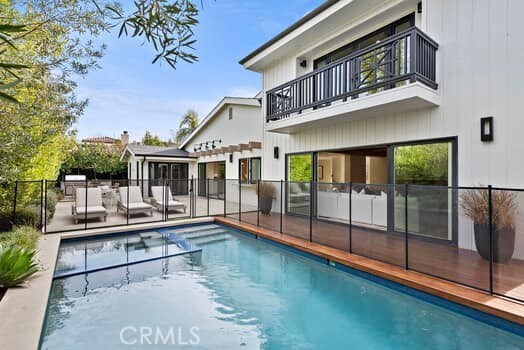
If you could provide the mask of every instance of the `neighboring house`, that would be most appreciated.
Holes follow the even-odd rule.
[[[197,194],[204,197],[208,187],[210,196],[223,198],[225,189],[225,182],[220,180],[227,179],[229,184],[236,187],[237,193],[239,181],[247,188],[253,188],[256,182],[261,176],[261,145],[263,130],[263,121],[261,117],[261,107],[258,95],[253,98],[224,97],[200,123],[197,128],[180,146],[192,156],[196,158],[197,165],[191,173],[194,177],[199,179]],[[210,181],[209,185],[206,183],[207,179],[217,180],[219,181]]]
[[[368,207],[368,213],[360,214],[362,223],[393,229],[402,224],[403,216],[395,204],[401,190],[394,194],[402,184],[469,186],[484,184],[523,187],[524,165],[518,161],[524,148],[524,118],[520,117],[524,70],[518,68],[524,49],[522,17],[524,2],[516,1],[502,4],[496,0],[480,2],[413,0],[342,0],[326,2],[241,60],[243,67],[262,74],[262,114],[265,121],[262,145],[262,178],[267,180],[316,181],[332,184],[317,195],[316,214],[333,220],[347,216],[347,200],[337,205],[337,193],[348,189],[334,184],[353,182],[357,193],[367,184],[397,184],[398,188],[375,186],[374,195],[361,193],[359,208]],[[448,241],[457,241],[457,225],[464,223],[456,207],[460,193],[434,189],[410,194],[409,231]],[[298,188],[288,190],[286,211],[299,213],[305,208],[290,202]],[[305,165],[309,172],[293,171]],[[440,208],[433,212],[424,208]]]
[[[94,145],[99,145],[101,144],[106,146],[109,147],[113,146],[119,143],[124,146],[128,144],[129,142],[129,135],[127,131],[124,131],[122,134],[120,139],[118,139],[106,136],[91,137],[82,139],[81,141],[83,144]]]
[[[195,163],[196,159],[190,156],[188,152],[174,147],[150,146],[135,144],[128,144],[123,151],[121,157],[121,161],[128,163],[128,179],[143,184],[144,188],[148,185],[160,185],[165,181],[170,181],[172,188],[173,194],[188,195],[188,178],[190,178],[190,166]]]

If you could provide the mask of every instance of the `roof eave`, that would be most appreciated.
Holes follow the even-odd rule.
[[[250,61],[265,50],[273,45],[292,32],[300,27],[304,24],[338,2],[340,0],[327,0],[322,4],[308,13],[297,21],[269,40],[246,56],[239,61],[241,65],[248,69],[254,65],[247,63]]]

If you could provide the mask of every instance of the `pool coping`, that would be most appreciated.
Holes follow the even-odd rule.
[[[490,295],[475,289],[414,271],[347,252],[338,249],[315,243],[243,222],[230,218],[215,217],[216,222],[244,231],[273,242],[286,246],[315,257],[323,259],[330,263],[334,263],[338,268],[345,267],[366,273],[413,289],[445,300],[519,325],[524,327],[524,304],[509,300],[502,297]]]
[[[60,243],[61,239],[66,239],[97,236],[137,230],[170,227],[194,224],[215,222],[213,218],[205,217],[204,218],[188,219],[155,223],[148,223],[106,228],[100,228],[83,231],[46,234],[39,239],[36,257],[41,267],[40,271],[22,287],[8,289],[0,302],[0,349],[33,350],[38,349],[43,326]]]

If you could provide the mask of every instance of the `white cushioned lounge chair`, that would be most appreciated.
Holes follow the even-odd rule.
[[[132,186],[128,187],[119,187],[120,199],[117,205],[117,213],[121,210],[125,213],[129,213],[131,215],[142,213],[150,213],[150,216],[153,216],[153,207],[149,204],[144,202],[141,191],[139,186]]]
[[[107,211],[102,202],[102,194],[100,188],[94,187],[90,188],[86,188],[77,187],[75,190],[75,202],[72,208],[72,214],[76,225],[80,219],[89,219],[102,217],[106,222],[107,216]]]
[[[185,204],[174,199],[170,189],[167,185],[166,187],[162,186],[152,186],[151,189],[153,197],[152,201],[153,205],[157,208],[158,211],[163,211],[167,207],[167,211],[176,210],[183,210],[186,214],[186,206]]]

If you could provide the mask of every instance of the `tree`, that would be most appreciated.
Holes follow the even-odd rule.
[[[75,171],[84,172],[93,172],[95,176],[100,175],[111,178],[114,177],[120,177],[127,174],[127,165],[120,161],[120,156],[123,150],[122,144],[118,144],[109,146],[101,144],[75,144],[74,149],[68,152],[68,156],[62,165],[62,170],[66,173],[74,173]]]
[[[152,135],[150,131],[146,131],[141,143],[144,145],[155,146],[167,146],[169,142],[165,142],[160,139],[157,135]]]
[[[182,117],[179,127],[176,133],[176,140],[177,144],[181,144],[198,126],[198,115],[196,111],[192,110],[188,110]]]

